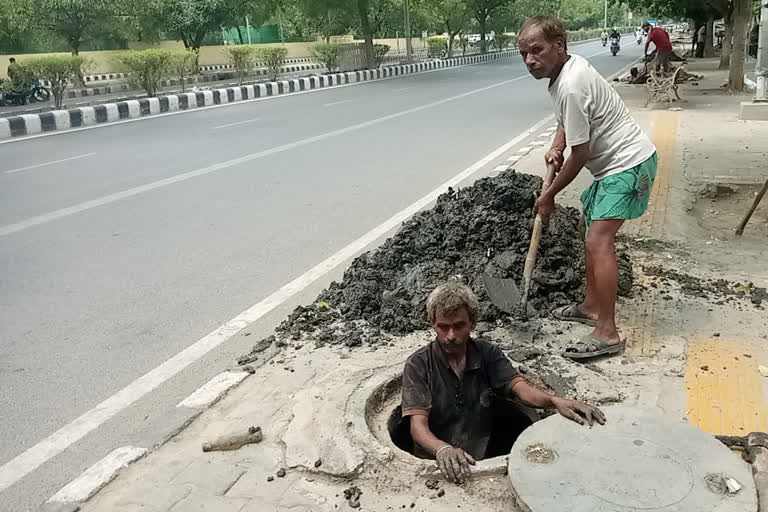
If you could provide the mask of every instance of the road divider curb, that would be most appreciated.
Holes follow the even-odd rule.
[[[94,106],[0,118],[0,140],[113,122],[130,119],[237,102],[356,83],[386,79],[441,69],[507,59],[520,54],[516,49],[502,52],[386,67],[375,69],[282,80],[258,84],[201,91],[110,103]]]

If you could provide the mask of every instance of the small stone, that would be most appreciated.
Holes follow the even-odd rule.
[[[440,489],[437,494],[438,497],[441,497],[445,495],[445,489]]]
[[[713,337],[720,337],[720,333],[719,332],[715,332],[714,334],[713,332]]]
[[[252,375],[256,373],[256,370],[250,365],[246,365],[241,368],[241,369],[246,372]]]
[[[768,377],[768,367],[762,365],[758,365],[758,370],[761,376],[766,377]]]
[[[426,480],[425,484],[428,489],[434,490],[439,488],[439,484],[438,480],[430,479],[431,480]]]
[[[315,468],[319,468],[322,464],[322,460],[320,459],[319,459],[315,461],[314,466]]]
[[[699,368],[704,371],[708,371],[709,369],[708,365],[703,365]]]
[[[267,482],[271,482],[274,481],[274,477],[270,475],[270,476],[267,477]]]
[[[278,470],[276,474],[277,477],[282,478],[286,476],[286,472],[285,469],[282,468]]]

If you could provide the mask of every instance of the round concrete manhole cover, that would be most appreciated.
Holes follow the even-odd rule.
[[[752,512],[757,510],[757,498],[749,467],[713,437],[684,422],[670,420],[654,412],[644,412],[624,406],[604,408],[608,421],[606,426],[582,427],[559,416],[553,416],[535,424],[524,432],[514,446],[509,459],[509,477],[519,500],[533,512],[618,512],[662,510],[666,512]],[[731,475],[742,487],[737,494],[718,494],[712,492],[705,478],[714,473]]]

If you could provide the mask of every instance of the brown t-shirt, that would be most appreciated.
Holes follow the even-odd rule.
[[[406,361],[402,382],[402,405],[403,417],[428,413],[430,430],[439,439],[464,450],[478,460],[484,458],[492,427],[492,393],[503,395],[513,380],[522,378],[497,346],[486,341],[470,339],[468,343],[465,369],[460,379],[447,363],[437,340],[413,353]],[[415,449],[416,455],[424,457],[430,456],[416,444]]]

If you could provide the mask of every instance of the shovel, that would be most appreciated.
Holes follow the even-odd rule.
[[[484,272],[483,279],[487,292],[492,303],[504,311],[514,315],[516,308],[522,318],[526,318],[528,314],[528,307],[527,303],[530,290],[532,274],[536,263],[537,254],[543,228],[543,222],[538,212],[535,218],[529,249],[525,262],[523,277],[523,289],[521,293],[514,279],[504,279],[493,277]],[[551,184],[555,175],[555,169],[553,165],[547,164],[547,172],[542,187],[542,191],[546,190]]]

